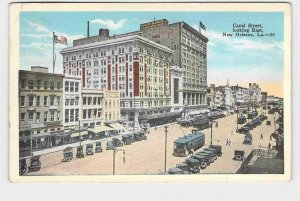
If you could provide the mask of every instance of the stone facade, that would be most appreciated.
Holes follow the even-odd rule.
[[[102,118],[104,121],[105,122],[115,122],[119,120],[120,120],[120,98],[120,93],[117,91],[110,91],[104,90],[103,93],[103,107]]]

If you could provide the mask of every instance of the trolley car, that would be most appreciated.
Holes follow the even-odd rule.
[[[203,133],[199,132],[195,132],[186,136],[182,137],[179,138],[174,141],[174,146],[173,155],[176,156],[187,156],[193,149],[194,151],[204,146],[205,140],[205,136]]]

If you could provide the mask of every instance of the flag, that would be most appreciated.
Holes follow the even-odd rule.
[[[57,35],[54,35],[54,39],[53,37],[54,43],[58,43],[67,45],[67,38],[63,36],[59,36],[61,37],[59,39]]]
[[[201,28],[206,31],[206,28],[204,24],[200,21],[200,28]]]

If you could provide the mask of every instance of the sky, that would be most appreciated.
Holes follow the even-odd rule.
[[[110,30],[110,35],[130,32],[139,30],[139,24],[160,19],[166,19],[171,23],[183,21],[189,24],[197,30],[199,30],[199,20],[205,25],[206,31],[202,30],[202,33],[209,39],[207,51],[208,84],[214,83],[218,85],[225,85],[228,79],[231,86],[237,84],[245,86],[249,82],[256,82],[266,91],[270,94],[282,97],[283,74],[284,70],[284,51],[283,44],[284,40],[283,27],[283,13],[277,12],[170,12],[21,12],[20,25],[20,69],[29,70],[32,65],[48,66],[52,73],[52,32],[59,36],[65,36],[68,40],[68,45],[56,44],[55,49],[56,66],[55,73],[62,73],[62,57],[59,52],[66,47],[72,47],[72,41],[79,38],[86,37],[87,31],[87,21],[90,20],[90,36],[97,35],[100,28],[106,28]],[[232,33],[233,23],[240,24],[262,24],[264,33],[274,33],[274,36],[258,37],[224,37],[222,32]]]

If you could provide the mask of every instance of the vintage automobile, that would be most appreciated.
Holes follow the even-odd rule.
[[[261,125],[262,123],[262,122],[259,118],[255,118],[252,122],[254,123],[256,127]]]
[[[41,168],[41,164],[40,157],[39,155],[37,156],[33,156],[30,161],[30,166],[28,168],[28,172],[37,171],[39,171]]]
[[[222,146],[220,145],[209,145],[210,148],[217,149],[217,156],[222,156]]]
[[[115,149],[115,145],[114,145],[113,141],[107,141],[106,150],[111,150]]]
[[[216,161],[218,154],[218,150],[213,148],[211,148],[207,147],[209,148],[204,148],[203,151],[208,151],[213,152],[214,155],[213,155],[215,158]]]
[[[189,165],[187,163],[183,162],[184,163],[180,163],[175,166],[178,168],[179,168],[185,172],[192,174],[195,174],[200,172],[200,170],[199,166],[196,166],[193,168]]]
[[[24,158],[22,159],[20,159],[19,162],[19,174],[20,176],[25,174],[27,170],[27,166],[26,159]]]
[[[192,125],[192,122],[189,120],[187,120],[183,119],[179,121],[179,124],[184,127],[188,127]]]
[[[95,153],[98,153],[103,151],[101,145],[101,141],[96,141],[95,148]]]
[[[62,162],[68,162],[72,160],[73,158],[73,151],[72,147],[66,147],[63,151],[63,157]]]
[[[237,119],[238,124],[244,124],[246,122],[247,118],[243,115],[239,115]]]
[[[199,154],[197,154],[190,157],[191,158],[186,159],[186,163],[189,163],[189,159],[194,159],[198,160],[198,161],[200,164],[201,169],[204,169],[211,164],[209,155]]]
[[[248,126],[244,125],[243,127],[237,129],[236,132],[239,133],[244,134],[248,132],[249,132],[250,128]]]
[[[168,171],[168,174],[191,174],[188,172],[184,171],[179,168],[175,167],[168,169],[167,173]]]
[[[247,135],[244,136],[244,139],[243,144],[248,145],[252,145],[252,135],[247,134]]]
[[[196,155],[201,156],[206,156],[207,158],[208,160],[209,158],[209,162],[212,163],[215,161],[214,158],[213,153],[209,153],[202,151],[198,152],[193,156],[198,156]]]
[[[145,132],[141,131],[138,131],[134,133],[134,137],[136,141],[147,140],[147,136],[146,136]]]
[[[119,147],[123,146],[123,143],[122,142],[119,138],[115,137],[111,139],[113,140],[112,141],[115,147]]]
[[[122,140],[123,144],[128,145],[129,145],[133,142],[132,141],[129,135],[128,134],[124,134],[123,136],[122,134]]]
[[[199,160],[198,160],[194,158],[189,158],[185,160],[184,163],[185,165],[186,163],[189,167],[189,171],[192,173],[200,173],[200,164]]]
[[[243,161],[245,157],[245,151],[243,150],[235,150],[234,153],[234,159],[233,157],[234,160]]]
[[[208,128],[209,128],[209,122],[210,122],[208,118],[206,117],[203,118],[195,120],[194,125],[193,123],[193,127],[199,129],[197,130],[202,130]]]
[[[203,153],[209,154],[211,157],[213,161],[217,160],[217,156],[215,151],[205,150],[200,151]]]
[[[83,146],[77,146],[76,158],[84,158],[84,155]]]
[[[94,154],[93,145],[94,144],[90,143],[86,145],[86,155],[93,155]]]

